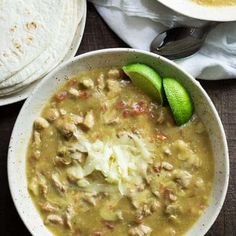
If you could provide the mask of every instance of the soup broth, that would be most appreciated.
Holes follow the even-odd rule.
[[[209,204],[212,187],[214,169],[211,145],[207,131],[197,114],[186,124],[180,127],[176,126],[169,108],[158,104],[136,87],[123,74],[119,68],[103,68],[79,74],[66,82],[46,104],[40,117],[35,120],[32,136],[29,144],[27,160],[27,170],[28,188],[34,202],[46,226],[57,236],[106,236],[110,235],[121,236],[127,235],[136,236],[158,235],[165,236],[183,235],[197,220]]]
[[[203,5],[216,6],[225,6],[236,5],[236,0],[192,0],[198,3],[199,4]]]

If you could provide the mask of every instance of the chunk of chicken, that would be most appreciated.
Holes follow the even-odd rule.
[[[202,165],[202,161],[201,161],[193,150],[192,150],[190,145],[182,140],[176,140],[172,145],[174,149],[178,152],[177,158],[182,161],[184,161],[183,166],[186,168],[190,169],[194,167],[194,168],[198,168]]]
[[[92,79],[90,78],[87,78],[83,79],[84,80],[80,83],[86,88],[89,89],[93,89],[94,87],[94,83]]]
[[[66,209],[65,216],[65,223],[67,227],[71,230],[72,228],[72,224],[71,222],[74,215],[74,211],[72,205],[68,205]]]
[[[177,196],[172,193],[169,194],[169,199],[172,201],[176,201],[177,200]]]
[[[37,178],[38,176],[38,181],[40,189],[40,190],[44,196],[47,194],[48,190],[47,181],[44,175],[40,174],[38,174]]]
[[[98,89],[103,90],[105,87],[106,86],[105,81],[105,77],[104,73],[100,73],[97,79],[98,86],[97,84]]]
[[[171,156],[172,154],[171,150],[169,146],[164,146],[163,149],[163,153],[167,156]]]
[[[74,114],[70,114],[70,117],[74,124],[77,125],[83,123],[84,118],[82,116]]]
[[[189,155],[189,157],[184,164],[185,167],[189,169],[194,168],[192,167],[197,168],[198,168],[202,166],[202,160],[199,158],[198,157],[195,153],[191,152],[193,153]]]
[[[49,214],[46,218],[45,223],[46,225],[50,223],[55,224],[63,225],[63,220],[61,216],[54,214]]]
[[[165,235],[171,236],[175,236],[176,235],[176,231],[172,228],[168,228],[164,230]]]
[[[82,154],[88,151],[87,150],[83,145],[82,145],[78,143],[73,146],[63,146],[59,147],[57,154],[57,155],[54,159],[55,163],[58,164],[68,165],[71,164],[72,160],[76,160],[81,163],[85,161],[85,155]]]
[[[166,162],[162,162],[162,168],[169,171],[173,170],[173,165],[169,164],[171,163]]]
[[[160,198],[161,194],[160,196],[160,192],[154,189],[152,191],[153,195],[157,197],[158,198]]]
[[[117,79],[119,79],[121,75],[120,76],[120,71],[118,69],[114,68],[115,69],[110,69],[107,74],[108,76],[108,78]]]
[[[176,140],[172,145],[172,146],[178,154],[177,157],[179,160],[186,161],[194,154],[189,144],[182,140]]]
[[[70,146],[67,148],[65,149],[67,150],[71,153],[79,152],[83,153],[87,153],[88,151],[86,147],[84,147],[86,146],[80,143],[76,143],[75,145],[71,146]]]
[[[173,174],[175,181],[183,187],[186,188],[188,188],[190,184],[192,179],[192,175],[187,171],[176,169],[178,170],[174,170]]]
[[[120,118],[118,117],[116,112],[112,111],[108,111],[104,113],[103,112],[102,117],[104,121],[104,124],[109,125],[115,125],[119,123],[120,122]]]
[[[142,224],[139,225],[139,226],[131,228],[129,231],[129,235],[134,236],[150,236],[152,232],[152,229],[149,227]]]
[[[32,154],[33,154],[33,157],[37,160],[40,158],[41,154],[40,150],[34,150]]]
[[[148,216],[152,214],[151,209],[151,208],[148,204],[144,204],[142,211],[144,215],[144,216]]]
[[[84,118],[84,119],[83,123],[85,127],[89,129],[93,128],[94,124],[95,124],[93,111],[92,110],[88,112],[87,112]]]
[[[58,165],[64,165],[67,166],[65,165],[70,165],[72,161],[73,160],[69,157],[65,156],[59,156],[57,155],[54,159],[55,164]]]
[[[121,118],[118,117],[108,120],[105,121],[105,124],[110,125],[115,125],[119,123],[120,121],[120,119]]]
[[[38,196],[40,193],[44,195],[45,196],[47,194],[48,190],[47,181],[44,175],[43,175],[39,173],[36,177],[32,178],[32,179],[29,184],[29,188],[32,193],[36,196]]]
[[[117,218],[120,220],[124,220],[123,214],[121,210],[117,210],[116,213]]]
[[[58,110],[55,108],[51,108],[47,110],[45,116],[47,120],[51,122],[54,121],[59,118],[60,114]]]
[[[68,167],[66,171],[67,173],[68,178],[71,182],[75,182],[83,178],[84,176],[83,170],[81,166],[78,164],[75,165],[70,167]]]
[[[72,88],[69,88],[68,92],[71,96],[77,98],[75,97],[79,97],[80,93],[76,88],[70,87]]]
[[[120,92],[121,91],[121,87],[120,82],[112,79],[108,79],[107,81],[107,85],[109,92],[116,94]]]
[[[57,173],[52,174],[52,177],[51,177],[53,185],[54,185],[59,192],[64,193],[66,192],[66,188],[62,182],[60,181],[59,176]]]
[[[144,200],[148,199],[152,196],[149,190],[147,189],[144,190],[143,188],[145,188],[145,185],[141,185],[141,193],[140,191],[137,195],[137,192],[135,191],[130,191],[129,196],[131,198],[131,202],[134,207],[140,210],[143,207],[144,203],[147,203],[147,201],[144,202]],[[139,191],[138,188],[137,190]]]
[[[155,199],[152,199],[151,201],[146,204],[143,205],[142,208],[138,209],[136,213],[136,222],[140,224],[141,223],[142,223],[144,217],[146,217],[157,211],[160,207],[160,202]]]
[[[44,211],[53,213],[51,212],[56,212],[60,209],[58,207],[54,206],[50,203],[49,202],[45,202],[45,203],[41,205],[41,209]]]
[[[39,132],[38,131],[34,131],[33,134],[34,146],[37,148],[39,148],[41,144],[41,136]]]
[[[59,109],[60,115],[64,116],[68,113],[67,112],[65,109],[61,108]]]
[[[77,181],[77,185],[82,188],[89,186],[90,182],[89,184],[89,181],[84,178],[82,179],[81,179]]]
[[[165,213],[166,213],[170,215],[174,215],[178,214],[182,212],[182,209],[180,205],[176,203],[171,203],[173,204],[169,204],[166,208]]]
[[[30,181],[29,186],[28,187],[31,192],[36,196],[40,195],[39,194],[39,189],[38,182],[36,177],[33,177]]]
[[[49,127],[49,123],[48,122],[45,118],[41,117],[38,117],[34,122],[34,126],[36,130],[41,130]]]
[[[198,177],[197,177],[195,182],[195,186],[199,188],[203,188],[204,186],[204,180],[202,178]]]
[[[84,201],[89,204],[93,206],[96,206],[96,199],[95,195],[90,193],[86,193],[83,198]]]
[[[151,205],[149,206],[152,208],[150,208],[152,212],[156,212],[161,206],[160,202],[154,199],[154,200],[151,201]]]
[[[58,119],[56,126],[59,131],[64,137],[69,138],[73,136],[73,133],[74,135],[77,131],[77,128],[75,124],[71,122],[70,122],[65,119],[64,120],[60,119],[59,121]]]

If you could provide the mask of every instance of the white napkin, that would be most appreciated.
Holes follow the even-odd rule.
[[[206,22],[189,18],[181,15],[163,6],[155,0],[89,0],[95,4],[96,9],[113,31],[131,47],[145,50],[149,50],[150,43],[158,33],[170,27],[181,25],[200,26],[206,23]],[[220,24],[209,33],[205,43],[200,51],[192,56],[184,59],[174,61],[195,77],[202,79],[217,80],[217,79],[236,78],[236,22],[226,23]]]

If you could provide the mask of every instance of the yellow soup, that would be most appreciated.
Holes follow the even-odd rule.
[[[236,0],[192,0],[198,3],[199,4],[203,5],[216,6],[225,6],[236,5]]]
[[[33,200],[41,215],[45,224],[56,236],[123,236],[127,235],[136,236],[160,235],[165,236],[183,235],[196,221],[201,215],[209,203],[211,194],[214,168],[212,151],[209,137],[203,124],[196,113],[188,123],[180,127],[176,126],[169,108],[159,105],[131,83],[122,73],[119,68],[105,68],[83,73],[70,79],[66,84],[62,86],[46,105],[40,117],[35,120],[33,131],[28,150],[27,165],[28,188]]]

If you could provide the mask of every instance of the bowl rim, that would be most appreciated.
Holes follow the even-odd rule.
[[[211,227],[215,221],[219,214],[223,206],[226,196],[228,187],[230,170],[229,165],[229,157],[228,146],[225,133],[222,122],[214,105],[210,98],[206,92],[197,80],[187,72],[182,69],[182,68],[172,61],[164,57],[157,55],[153,53],[142,50],[129,48],[110,48],[106,49],[102,49],[89,52],[79,55],[63,63],[51,72],[37,85],[23,105],[16,119],[10,139],[8,150],[7,167],[7,171],[8,181],[11,197],[13,201],[15,207],[21,219],[26,227],[33,236],[33,232],[32,227],[28,226],[26,218],[23,213],[23,210],[16,200],[15,201],[14,182],[13,178],[11,175],[12,158],[14,161],[14,156],[12,150],[14,150],[13,141],[17,137],[15,135],[19,121],[24,117],[23,114],[25,114],[28,106],[33,98],[35,93],[37,93],[40,87],[61,70],[66,67],[70,64],[78,61],[84,58],[105,53],[109,54],[126,52],[133,53],[138,53],[148,55],[155,59],[159,59],[165,63],[169,66],[174,67],[179,70],[194,83],[194,84],[200,91],[208,102],[219,126],[219,130],[222,138],[221,138],[224,148],[223,152],[225,153],[224,159],[225,163],[225,180],[222,187],[221,196],[217,208],[212,216],[208,222],[204,226],[202,232],[204,236]]]
[[[193,18],[201,20],[210,21],[223,22],[236,21],[236,15],[235,13],[236,9],[236,5],[230,6],[206,6],[198,4],[195,2],[184,0],[156,0],[159,2],[169,8],[183,15]]]

